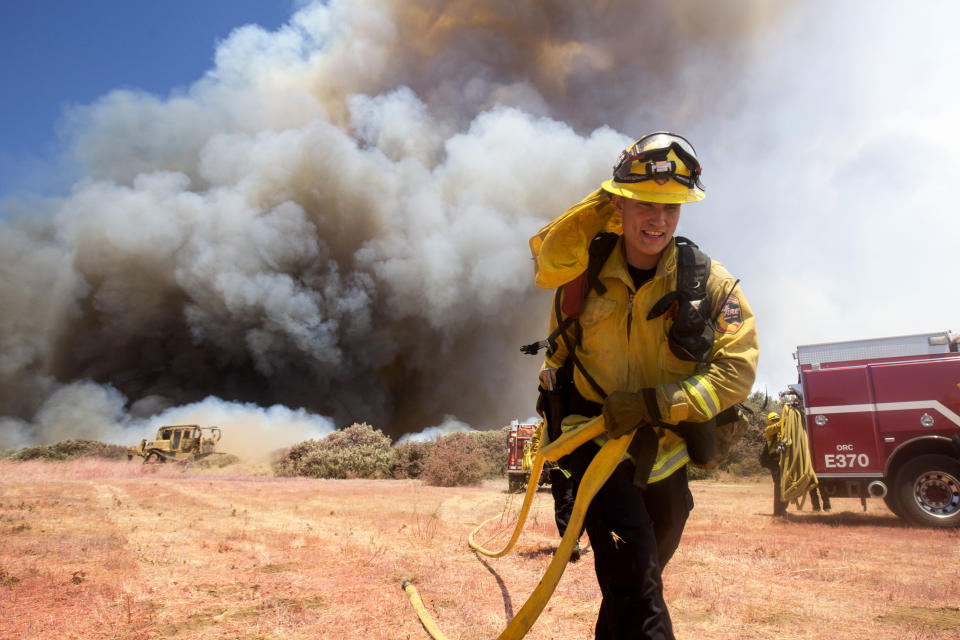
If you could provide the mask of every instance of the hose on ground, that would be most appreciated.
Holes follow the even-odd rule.
[[[491,551],[481,546],[474,540],[474,536],[488,523],[501,517],[501,514],[488,519],[479,524],[468,536],[468,543],[471,548],[483,555],[494,558],[501,557],[510,551],[518,539],[523,527],[537,489],[537,480],[540,476],[545,461],[542,453],[538,451],[530,473],[530,477],[522,506],[512,536],[503,548],[499,551]]]
[[[542,612],[553,593],[569,560],[570,554],[578,539],[590,502],[620,463],[632,438],[632,433],[618,438],[609,440],[594,457],[583,476],[578,489],[569,523],[556,552],[543,577],[520,610],[510,621],[496,640],[519,640],[524,637]],[[597,417],[568,432],[539,451],[544,460],[554,461],[568,454],[581,445],[605,433],[602,418]],[[415,586],[406,579],[402,585],[427,632],[436,640],[447,640],[424,606]],[[514,535],[520,535],[517,529]]]

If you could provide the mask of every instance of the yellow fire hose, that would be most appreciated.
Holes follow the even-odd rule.
[[[524,637],[539,616],[552,595],[569,560],[570,554],[579,536],[589,504],[622,460],[632,437],[632,433],[616,439],[609,440],[594,457],[581,480],[568,526],[555,554],[543,577],[521,609],[496,640],[519,640]],[[538,456],[539,467],[547,460],[555,461],[571,452],[579,446],[605,433],[602,418],[597,417],[568,432],[541,450]],[[402,585],[427,632],[436,640],[447,640],[425,608],[416,588],[406,579]],[[509,550],[522,528],[522,522],[518,522],[512,538],[505,549],[495,554],[484,553],[498,558]],[[527,490],[528,499],[535,490],[535,483],[532,479]],[[525,498],[523,519],[529,507]],[[471,539],[470,546],[479,551]],[[531,473],[531,479],[537,477]]]
[[[540,443],[544,426],[541,422],[530,442],[534,443],[535,459],[528,466],[524,459],[524,465],[530,468],[529,482],[514,531],[509,541],[500,551],[491,551],[483,547],[474,540],[474,536],[488,523],[502,517],[503,513],[488,519],[479,524],[468,536],[468,543],[471,548],[483,555],[494,558],[501,557],[510,551],[516,542],[523,528],[539,483],[534,480],[540,477],[545,461],[540,449]]]
[[[537,480],[540,476],[545,462],[542,452],[538,452],[531,467],[530,477],[522,506],[512,536],[504,547],[499,551],[491,551],[481,546],[474,540],[474,536],[488,523],[501,517],[503,514],[492,517],[484,521],[471,532],[468,537],[468,543],[471,548],[483,555],[494,558],[499,558],[509,552],[516,542],[522,530],[538,486]]]

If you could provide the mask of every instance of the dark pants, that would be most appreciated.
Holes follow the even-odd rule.
[[[773,512],[774,516],[778,516],[785,515],[788,504],[780,498],[780,481],[779,454],[768,452],[766,444],[761,444],[759,459],[760,465],[770,471],[773,485]]]
[[[788,504],[780,498],[780,471],[778,465],[769,467],[774,487],[773,496],[773,508],[775,516],[780,516],[785,514],[787,510]],[[821,511],[821,494],[822,496],[823,509],[828,511],[832,508],[829,497],[819,492],[819,488],[814,488],[809,493],[812,507],[814,511]]]
[[[551,489],[554,500],[555,519],[560,538],[564,535],[571,516],[575,500],[577,485],[576,480],[572,477],[568,478],[558,467],[550,468]]]
[[[809,492],[810,497],[813,510],[816,511],[821,511],[821,498],[822,496],[823,509],[827,511],[831,510],[830,498],[818,487],[816,487]]]
[[[788,503],[782,500],[780,496],[780,471],[778,466],[769,467],[773,484],[773,511],[775,516],[780,516],[785,514],[787,509]]]
[[[651,639],[674,639],[671,620],[663,596],[662,571],[677,548],[693,502],[688,486],[685,467],[663,480],[642,490],[633,485],[634,465],[626,461],[620,464],[592,501],[587,513],[586,526],[594,553],[596,575],[603,596],[595,630],[596,640]],[[580,479],[598,449],[593,443],[587,443],[570,455],[574,477]]]

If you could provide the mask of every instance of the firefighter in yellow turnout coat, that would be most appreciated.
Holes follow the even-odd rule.
[[[589,230],[579,236],[589,239],[600,227],[621,232],[584,299],[577,319],[579,340],[572,342],[562,336],[551,342],[540,377],[542,388],[553,389],[570,379],[565,424],[603,414],[607,431],[614,437],[636,430],[630,450],[634,456],[620,465],[592,502],[587,515],[587,529],[595,554],[595,566],[603,597],[596,627],[596,638],[673,638],[672,626],[662,593],[661,572],[677,547],[692,504],[685,471],[694,447],[686,429],[711,422],[718,414],[746,398],[754,381],[758,350],[753,313],[736,281],[721,264],[711,260],[704,299],[697,305],[712,328],[712,344],[694,360],[670,338],[680,302],[675,301],[657,316],[651,310],[678,287],[678,243],[674,236],[681,203],[703,199],[698,162],[690,144],[679,135],[659,133],[642,138],[620,156],[613,178],[558,221],[578,211]],[[572,247],[564,254],[558,241],[551,250],[547,232],[530,241],[543,247],[538,257],[538,285],[542,274],[556,273],[586,260],[583,247]],[[580,447],[570,457],[569,465],[575,476],[583,474],[598,447],[592,443]],[[550,317],[551,334],[567,317],[558,298]]]

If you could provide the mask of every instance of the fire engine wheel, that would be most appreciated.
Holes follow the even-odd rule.
[[[932,454],[918,457],[905,463],[897,477],[897,500],[905,518],[917,524],[938,527],[960,527],[960,462],[945,455]]]
[[[883,499],[886,505],[891,512],[902,519],[906,518],[903,510],[900,505],[898,498],[893,491],[889,491]]]

